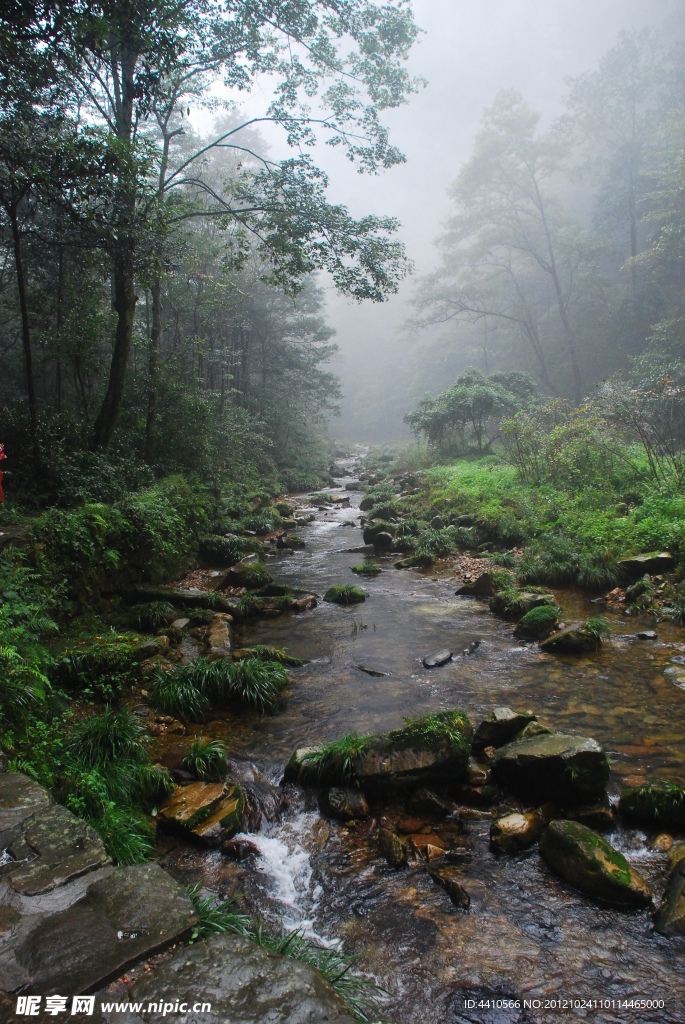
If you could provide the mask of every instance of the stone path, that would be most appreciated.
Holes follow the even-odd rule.
[[[239,937],[219,934],[187,946],[199,919],[183,887],[155,863],[123,867],[113,866],[96,831],[63,807],[53,803],[48,793],[30,778],[17,773],[0,773],[0,1021],[15,1021],[16,996],[30,994],[43,996],[38,1020],[59,1020],[59,1016],[44,1016],[46,995],[68,996],[68,1018],[73,995],[96,993],[92,1020],[114,1024],[136,1024],[144,1019],[135,1012],[103,1009],[103,1003],[135,1001],[160,1004],[160,1012],[143,1013],[145,1022],[170,1019],[161,1007],[167,1002],[210,1003],[212,1007],[181,1015],[185,1024],[322,1024],[353,1024],[344,1004],[317,971],[301,963],[272,954]],[[136,965],[151,960],[150,970],[130,982],[125,973]],[[156,955],[167,949],[172,952],[155,960]]]

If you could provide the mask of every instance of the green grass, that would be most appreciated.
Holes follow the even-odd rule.
[[[243,660],[254,658],[264,661],[276,662],[291,667],[299,667],[306,663],[303,659],[298,658],[288,654],[285,650],[271,646],[265,645],[255,645],[249,649]]]
[[[351,571],[357,575],[370,577],[374,577],[378,575],[383,571],[381,566],[375,563],[366,563],[351,567]]]
[[[361,603],[365,601],[366,597],[365,593],[359,588],[351,585],[336,585],[329,588],[324,595],[324,601],[343,605],[347,605]]]
[[[161,601],[139,604],[131,610],[138,628],[144,631],[155,632],[160,629],[168,627],[178,616],[178,612],[170,603]]]
[[[233,706],[254,708],[262,712],[274,705],[283,689],[287,687],[289,680],[288,675],[282,664],[276,661],[265,661],[259,658],[251,658],[235,663],[225,657],[211,662],[204,659],[198,659],[191,664],[166,673],[158,671],[152,686],[152,702],[160,710],[188,721],[202,721],[210,711]]]
[[[189,751],[183,758],[181,762],[181,767],[190,772],[199,780],[216,782],[221,780],[225,775],[228,768],[228,758],[223,744],[217,740],[204,741],[199,737],[195,737]]]

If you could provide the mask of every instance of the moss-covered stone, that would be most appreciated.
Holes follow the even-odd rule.
[[[559,611],[551,605],[544,605],[532,609],[524,615],[515,627],[514,634],[517,638],[540,640],[548,636],[556,627],[559,621]]]
[[[381,566],[374,563],[366,563],[351,567],[351,571],[357,575],[369,577],[374,577],[378,575],[383,571]]]
[[[225,578],[225,585],[235,587],[243,587],[248,590],[257,591],[274,584],[274,580],[272,576],[261,562],[239,562],[230,569]]]
[[[641,824],[660,828],[671,827],[678,829],[685,829],[685,788],[671,783],[662,783],[658,782],[624,789],[621,794],[619,806],[620,814],[631,821]]]
[[[364,527],[363,534],[363,539],[365,544],[374,544],[379,535],[383,533],[389,534],[393,538],[396,527],[394,523],[387,522],[382,520],[375,520],[372,524],[368,524]]]
[[[365,593],[357,587],[345,585],[334,585],[327,590],[324,596],[324,601],[344,605],[348,605],[361,603],[365,601],[366,597]]]
[[[535,608],[546,606],[553,608],[560,614],[560,610],[553,595],[549,593],[537,593],[529,591],[505,590],[491,597],[489,604],[490,610],[509,620],[518,620]]]
[[[602,643],[602,636],[600,631],[593,629],[589,623],[580,623],[555,633],[540,643],[540,649],[550,653],[567,653],[576,654],[592,652],[599,649]]]
[[[575,821],[558,820],[550,823],[544,832],[540,844],[540,852],[547,864],[569,883],[591,897],[617,905],[628,906],[649,906],[652,901],[652,893],[646,881],[628,862],[625,857],[595,831]]]
[[[399,569],[412,568],[428,568],[435,564],[435,557],[427,553],[422,553],[407,557],[395,563],[395,568]]]

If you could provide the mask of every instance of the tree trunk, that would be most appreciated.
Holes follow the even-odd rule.
[[[34,467],[37,476],[40,472],[41,466],[41,458],[38,435],[37,409],[30,329],[24,272],[21,245],[21,235],[18,224],[16,204],[5,208],[11,222],[14,247],[15,263],[20,306],[27,392],[30,422],[30,429]]]
[[[162,321],[161,298],[162,293],[161,278],[157,276],[152,285],[152,324],[149,343],[148,372],[148,394],[145,449],[145,458],[148,463],[152,462],[155,454],[157,411],[157,368],[159,345],[161,337]]]
[[[114,285],[114,307],[117,314],[117,325],[107,390],[99,413],[94,426],[94,446],[99,449],[107,449],[111,441],[121,409],[123,399],[127,366],[132,343],[136,298],[132,260],[129,253],[120,251],[116,255],[113,275]]]

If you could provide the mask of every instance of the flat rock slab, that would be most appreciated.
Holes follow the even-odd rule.
[[[53,802],[46,790],[26,775],[8,772],[0,774],[0,851],[6,849],[19,835],[22,824],[36,812],[49,806]]]
[[[449,662],[452,656],[452,652],[447,649],[442,649],[434,654],[424,657],[422,663],[425,668],[430,668],[439,667]]]
[[[632,579],[638,579],[645,575],[672,571],[674,567],[674,556],[668,552],[651,552],[620,560],[618,564],[623,573]]]
[[[64,909],[30,913],[32,900],[23,900],[23,915],[11,931],[0,937],[0,972],[9,991],[27,989],[32,993],[55,992],[74,994],[92,991],[121,975],[132,964],[186,936],[198,922],[198,917],[184,889],[155,863],[116,869],[90,884],[83,896]]]
[[[215,1024],[219,1021],[228,1024],[353,1024],[354,1019],[339,996],[315,969],[297,961],[268,952],[248,940],[236,936],[216,935],[204,942],[179,950],[156,970],[140,978],[122,994],[117,988],[117,1000],[158,1004],[184,1002],[192,1005],[205,999],[212,1009],[195,1011],[187,1020],[193,1024]],[[103,1019],[114,1024],[147,1024],[170,1020],[161,1011],[140,1016],[134,1013],[104,1013]],[[108,997],[102,992],[97,1002]]]
[[[10,846],[9,851],[19,863],[10,867],[5,876],[10,887],[17,892],[30,896],[41,894],[66,884],[71,880],[105,865],[109,861],[102,839],[90,825],[78,818],[63,806],[55,805],[39,811],[22,824],[22,837]]]
[[[535,712],[528,710],[518,713],[507,706],[493,708],[492,712],[480,723],[475,732],[473,740],[473,749],[483,749],[490,746],[495,747],[500,747],[509,742],[531,722],[536,720]]]
[[[603,795],[609,778],[609,763],[603,748],[592,738],[553,733],[514,741],[499,748],[494,755],[492,766],[493,778],[504,787],[510,789],[533,802],[541,803],[549,800],[564,804],[586,803]]]
[[[540,852],[546,863],[566,881],[591,897],[614,904],[630,907],[650,906],[652,899],[652,893],[646,881],[628,862],[624,856],[593,830],[575,821],[559,820],[550,823],[544,832],[540,844]]]
[[[241,830],[243,812],[245,808],[245,799],[240,787],[226,782],[213,783],[195,782],[189,785],[178,787],[165,801],[159,811],[159,820],[169,826],[193,833],[197,837],[208,843],[218,843],[224,841]]]

